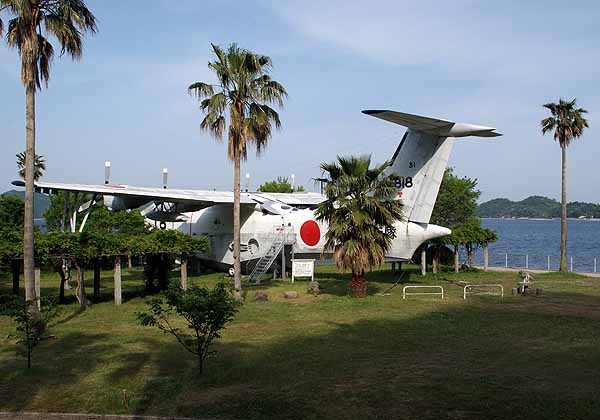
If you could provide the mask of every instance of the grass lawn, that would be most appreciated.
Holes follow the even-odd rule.
[[[12,339],[6,338],[13,326],[8,318],[0,316],[0,411],[38,411],[124,414],[128,413],[233,418],[295,418],[534,419],[600,419],[600,280],[571,275],[537,274],[535,287],[543,287],[543,296],[512,296],[509,291],[519,281],[516,273],[446,273],[422,277],[415,269],[402,279],[405,284],[443,284],[448,298],[424,296],[402,300],[402,283],[387,296],[377,295],[396,283],[397,277],[388,271],[368,273],[370,296],[359,301],[345,296],[347,276],[336,274],[333,267],[319,267],[318,280],[326,293],[316,297],[306,294],[307,282],[277,283],[263,287],[269,294],[269,302],[256,302],[253,298],[256,288],[250,290],[245,304],[214,347],[217,353],[208,360],[204,376],[197,377],[194,356],[186,352],[172,337],[136,324],[135,313],[145,309],[147,299],[136,294],[143,284],[139,270],[124,275],[124,304],[116,308],[112,303],[112,272],[103,272],[103,300],[80,313],[75,302],[61,307],[61,315],[51,330],[57,339],[45,341],[35,350],[32,370],[25,369],[25,360],[16,356]],[[506,297],[471,296],[464,302],[459,281],[478,283],[503,283]],[[57,293],[58,276],[44,273],[42,293]],[[208,274],[190,279],[195,284],[214,284],[223,274]],[[296,300],[283,300],[282,293],[294,289],[301,294]],[[1,292],[10,292],[10,276],[0,278]],[[87,286],[91,295],[91,273],[87,274]]]

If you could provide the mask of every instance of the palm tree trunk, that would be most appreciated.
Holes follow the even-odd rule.
[[[25,163],[25,184],[24,227],[24,274],[25,296],[26,301],[34,301],[36,298],[35,294],[34,253],[34,170],[35,148],[35,84],[32,82],[26,85],[26,140]],[[39,311],[36,305],[30,305],[35,317],[39,316]]]
[[[367,296],[367,286],[366,281],[364,275],[364,270],[358,271],[352,270],[352,276],[348,286],[349,287],[350,295],[354,297],[362,298]]]
[[[242,287],[241,280],[240,246],[240,163],[240,157],[238,152],[234,160],[234,193],[233,216],[233,243],[234,247],[233,251],[234,267],[234,286],[236,290],[235,294],[238,299],[241,297],[241,291]]]
[[[566,250],[567,242],[567,207],[566,184],[566,145],[563,144],[561,147],[562,155],[562,168],[561,191],[561,251],[559,272],[567,272],[567,254]]]

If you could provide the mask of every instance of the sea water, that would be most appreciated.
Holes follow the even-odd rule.
[[[489,244],[489,258],[490,266],[504,267],[503,266],[523,268],[527,266],[533,269],[548,269],[548,257],[550,257],[550,270],[558,270],[560,251],[560,219],[482,219],[482,226],[495,231],[499,237],[498,241]],[[596,270],[600,272],[600,220],[567,220],[567,266],[571,269],[571,257],[573,262],[573,271],[588,272],[594,271],[594,258],[596,258]],[[483,265],[483,252],[479,248],[475,253],[475,265]],[[461,251],[461,258],[464,262],[464,253]]]

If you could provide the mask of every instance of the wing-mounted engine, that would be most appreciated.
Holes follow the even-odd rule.
[[[161,222],[184,222],[189,220],[189,217],[182,213],[194,212],[206,207],[200,204],[177,203],[165,202],[153,202],[141,210],[143,216],[151,220]]]
[[[104,205],[108,210],[113,211],[135,209],[147,203],[148,201],[146,198],[133,196],[131,197],[125,196],[121,196],[103,195],[103,201]]]

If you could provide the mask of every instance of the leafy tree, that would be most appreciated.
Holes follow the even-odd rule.
[[[447,227],[451,229],[468,221],[475,213],[477,206],[477,201],[481,194],[476,188],[477,184],[477,180],[466,177],[459,177],[454,174],[453,168],[447,168],[444,174],[431,218],[431,223]]]
[[[24,205],[22,200],[18,196],[12,195],[4,195],[0,197],[0,229],[8,229],[21,230],[23,226],[24,214]]]
[[[57,315],[57,308],[53,299],[41,298],[40,306],[42,309],[39,316],[36,315],[37,305],[36,301],[31,300],[27,301],[19,297],[15,296],[12,302],[9,303],[7,312],[12,318],[16,326],[15,335],[18,339],[17,343],[19,347],[17,353],[27,358],[27,367],[31,369],[32,361],[33,351],[42,340],[47,331],[48,323]],[[36,312],[31,307],[32,305],[36,307]]]
[[[473,217],[467,222],[454,229],[451,235],[441,238],[440,239],[446,244],[451,244],[455,246],[464,246],[467,256],[467,264],[470,268],[473,264],[473,254],[476,249],[481,246],[487,246],[488,243],[497,241],[497,235],[494,231],[482,227],[480,219]]]
[[[9,265],[12,273],[12,292],[15,296],[19,294],[19,281],[23,248],[22,243],[22,230],[11,226],[0,229],[0,262],[4,265]]]
[[[293,187],[289,181],[287,177],[283,177],[279,176],[276,180],[266,182],[259,187],[258,192],[284,193],[303,192],[305,191],[304,186],[299,186]]]
[[[545,134],[550,131],[554,131],[554,139],[558,142],[561,149],[561,159],[562,163],[561,180],[561,253],[559,271],[563,272],[567,272],[567,257],[566,253],[567,235],[567,206],[566,183],[566,150],[572,141],[582,136],[584,129],[588,127],[588,123],[584,116],[588,111],[577,107],[576,99],[569,101],[565,101],[560,98],[559,103],[549,103],[542,105],[552,113],[550,117],[544,118],[541,122],[542,133]]]
[[[268,76],[273,63],[268,56],[256,54],[232,44],[225,50],[218,46],[211,44],[217,59],[209,63],[208,67],[217,75],[218,85],[201,82],[192,83],[187,90],[200,101],[200,107],[205,116],[200,125],[201,129],[210,132],[217,140],[222,141],[226,128],[228,128],[228,157],[234,164],[234,203],[233,208],[234,280],[238,295],[241,287],[240,244],[240,162],[247,159],[248,143],[255,145],[258,156],[263,151],[271,137],[272,127],[280,128],[281,124],[278,113],[268,105],[274,104],[282,107],[287,93],[283,86]],[[227,117],[230,121],[227,127]]]
[[[239,303],[223,283],[218,283],[214,289],[194,286],[185,291],[176,285],[171,285],[165,294],[164,298],[156,298],[151,301],[147,312],[137,314],[139,323],[144,326],[154,326],[165,333],[173,335],[185,349],[196,356],[199,373],[202,373],[206,357],[210,354],[209,349],[214,340],[220,337],[220,333],[233,318],[238,309]],[[170,319],[175,313],[184,319],[187,325],[187,331],[174,325]]]
[[[25,204],[24,221],[24,271],[26,300],[30,301],[35,297],[34,274],[34,184],[35,170],[34,166],[35,154],[35,94],[44,81],[47,86],[50,74],[50,66],[54,53],[54,49],[47,36],[54,35],[61,47],[61,53],[67,53],[74,59],[80,58],[82,53],[82,38],[85,33],[96,31],[95,17],[87,8],[83,0],[0,0],[0,12],[8,12],[11,18],[8,23],[6,38],[9,47],[16,48],[21,58],[21,80],[25,88],[26,96]],[[5,28],[0,19],[0,33]],[[33,311],[37,308],[34,304]]]
[[[447,227],[453,230],[471,221],[474,217],[477,206],[477,200],[481,193],[476,188],[477,184],[477,180],[466,177],[459,177],[454,174],[453,168],[447,168],[444,174],[436,202],[431,217],[431,223]],[[433,271],[437,273],[440,263],[440,258],[443,248],[448,242],[442,237],[431,241]]]
[[[323,252],[331,250],[337,265],[342,271],[351,270],[352,277],[348,287],[353,297],[366,297],[367,289],[364,272],[382,264],[386,253],[390,247],[395,236],[394,224],[402,218],[402,206],[400,200],[393,200],[396,190],[395,185],[396,175],[384,175],[384,170],[390,166],[390,162],[371,167],[371,156],[351,157],[338,156],[337,161],[330,163],[322,163],[321,167],[325,177],[316,180],[324,183],[326,199],[318,207],[315,213],[317,220],[328,223],[328,230],[325,237],[326,241]]]
[[[176,230],[152,230],[148,234],[132,238],[129,243],[129,248],[134,255],[145,255],[146,265],[144,269],[144,273],[146,281],[146,292],[153,293],[167,289],[169,280],[168,278],[169,272],[173,267],[175,257],[178,256],[185,260],[189,254],[201,252],[206,252],[208,249],[208,241],[206,237],[199,238],[195,238]]]
[[[43,173],[46,169],[44,156],[35,154],[34,171],[34,180],[37,181],[43,176]],[[16,155],[17,161],[16,159],[18,169],[18,173],[21,178],[25,179],[25,152],[22,152]]]

